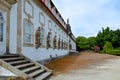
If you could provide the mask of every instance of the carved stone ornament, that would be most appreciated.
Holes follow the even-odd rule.
[[[54,36],[53,45],[53,49],[57,48],[56,47],[56,36]]]
[[[41,44],[40,41],[40,28],[39,26],[35,34],[36,40],[35,39],[36,48],[39,48]]]
[[[69,44],[69,48],[71,51],[72,47],[72,46],[73,45]]]
[[[58,49],[60,49],[60,39],[59,37],[58,44]]]
[[[48,31],[47,40],[47,49],[51,47],[50,42],[50,37],[51,33],[49,32]]]
[[[61,45],[61,49],[63,49],[63,41],[62,39]]]

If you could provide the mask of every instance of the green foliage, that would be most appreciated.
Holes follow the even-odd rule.
[[[89,49],[93,49],[96,44],[96,42],[95,37],[90,37],[88,38],[87,39],[87,43],[88,41],[87,45],[89,45]]]
[[[99,52],[100,54],[104,54],[105,53],[104,50],[100,50]]]
[[[108,41],[107,43],[106,41],[106,43],[103,48],[103,49],[105,53],[109,50],[113,50],[113,48],[112,43]]]
[[[108,54],[120,56],[120,50],[108,50],[107,52]]]
[[[120,50],[120,47],[119,47],[114,50]]]
[[[107,45],[106,43],[108,42],[112,42],[109,44],[112,44],[111,48],[109,49],[112,49],[112,46],[116,49],[114,50],[118,49],[116,50],[120,50],[120,29],[114,30],[112,30],[108,27],[104,28],[102,28],[102,30],[98,32],[97,36],[96,37],[92,37],[86,38],[87,37],[80,36],[76,38],[77,49],[80,50],[89,50],[94,49],[94,45],[95,47],[96,45],[100,47],[100,50],[102,50],[103,46],[105,46],[105,43]],[[107,48],[105,47],[104,50],[106,50],[103,52],[107,52],[106,51],[110,46],[108,45],[108,47]]]
[[[112,29],[111,31],[109,27],[106,28],[104,28],[106,29],[102,28],[102,31],[99,31],[96,37],[96,41],[97,45],[102,46],[104,46],[107,41],[110,41],[113,45],[114,48],[120,47],[120,30],[118,29],[113,31]]]
[[[91,37],[87,38],[82,36],[80,36],[76,38],[77,49],[82,50],[91,50],[94,46],[96,42],[95,41],[95,37]]]

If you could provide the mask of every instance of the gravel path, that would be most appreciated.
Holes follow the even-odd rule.
[[[49,80],[120,80],[120,59],[112,59],[114,60],[109,60],[103,63],[97,64],[99,65],[90,66],[89,68],[81,70],[73,70],[66,73],[57,75],[58,76],[54,76]]]
[[[51,62],[45,65],[49,66],[50,69],[55,68],[53,69],[54,75],[50,80],[120,80],[120,57],[113,56],[109,55],[103,54],[87,53],[85,52],[80,55],[78,56],[68,56],[61,59],[56,60]]]

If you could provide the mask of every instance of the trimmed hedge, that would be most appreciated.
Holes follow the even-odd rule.
[[[100,50],[99,52],[100,54],[104,54],[105,53],[104,50]]]
[[[106,54],[107,53],[108,54],[120,56],[120,50],[107,50]]]
[[[113,47],[111,42],[107,41],[103,48],[103,49],[106,54],[108,50],[113,50]]]

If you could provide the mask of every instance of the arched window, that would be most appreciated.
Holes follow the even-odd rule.
[[[0,42],[3,42],[3,26],[4,26],[3,22],[4,22],[2,13],[0,11]]]

